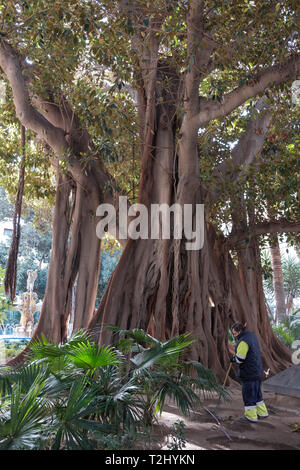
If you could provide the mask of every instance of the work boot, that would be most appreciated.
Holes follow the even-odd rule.
[[[267,418],[269,415],[267,408],[264,402],[265,401],[263,401],[256,403],[256,407],[257,417],[261,419],[262,418]]]
[[[235,424],[250,424],[254,422],[258,422],[257,421],[253,421],[249,419],[244,415],[245,416],[243,416],[239,418],[234,421]]]
[[[257,411],[257,407],[255,406],[245,406],[245,415],[244,415],[246,419],[252,422],[257,422],[258,420]]]

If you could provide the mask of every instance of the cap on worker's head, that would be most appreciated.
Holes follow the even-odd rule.
[[[236,323],[234,323],[231,328],[231,331],[234,330],[239,333],[244,331],[245,330],[245,326],[242,324],[238,322]]]

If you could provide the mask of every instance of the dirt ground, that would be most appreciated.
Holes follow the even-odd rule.
[[[211,397],[203,400],[203,404],[206,409],[200,408],[187,419],[181,415],[175,404],[169,403],[165,406],[165,410],[159,420],[159,425],[156,430],[160,449],[168,449],[168,437],[173,424],[180,419],[184,421],[185,425],[184,435],[187,442],[184,450],[300,450],[300,399],[268,392],[263,393],[264,399],[269,411],[269,417],[261,420],[257,423],[238,424],[234,421],[242,416],[244,412],[240,386],[236,385],[230,388],[231,400],[227,402],[222,401],[217,408],[218,397]],[[213,413],[219,423],[215,419],[209,412]],[[299,425],[297,432],[293,431]]]

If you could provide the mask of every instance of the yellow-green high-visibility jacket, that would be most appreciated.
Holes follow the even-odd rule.
[[[260,380],[263,374],[263,369],[259,345],[257,338],[255,334],[246,330],[244,330],[241,334],[237,336],[237,343],[235,347],[235,360],[239,366],[238,372],[238,376],[241,381],[249,381]]]

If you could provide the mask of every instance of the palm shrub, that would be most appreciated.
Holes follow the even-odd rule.
[[[47,404],[47,400],[42,392],[44,385],[44,378],[38,375],[29,388],[25,392],[22,381],[18,381],[11,386],[9,395],[1,402],[0,425],[0,450],[7,450],[30,449],[36,448],[37,443],[40,443],[47,428],[47,418],[49,414],[49,410]]]
[[[151,425],[156,415],[162,413],[167,398],[173,400],[184,415],[188,415],[197,405],[201,405],[199,392],[217,392],[223,399],[228,399],[228,394],[217,381],[213,373],[195,361],[184,361],[183,354],[194,341],[189,333],[180,335],[165,341],[159,341],[140,329],[124,330],[112,325],[108,327],[119,335],[116,345],[127,357],[127,375],[136,380],[142,393],[141,397],[143,401],[144,423]]]
[[[39,360],[30,363],[17,370],[6,370],[0,375],[1,393],[0,426],[0,449],[14,450],[19,449],[41,449],[45,448],[58,449],[90,449],[96,446],[95,441],[89,438],[89,434],[96,430],[103,432],[112,432],[112,428],[92,418],[93,414],[97,413],[98,409],[96,398],[97,390],[89,382],[89,377],[76,370],[71,373],[68,369],[53,373],[47,361]]]
[[[97,390],[94,386],[89,386],[87,376],[82,376],[74,380],[66,396],[62,396],[57,400],[53,409],[53,416],[50,428],[50,433],[52,430],[52,448],[57,450],[63,447],[73,450],[79,449],[91,449],[95,448],[96,444],[95,440],[91,438],[91,434],[96,431],[107,432],[111,432],[111,426],[104,424],[90,417],[97,414],[99,410],[96,398]]]
[[[141,330],[129,330],[125,331],[115,328],[119,338],[115,344],[105,347],[94,344],[86,332],[81,331],[72,336],[68,342],[59,345],[53,344],[44,337],[31,343],[27,362],[20,368],[2,368],[0,376],[0,449],[74,449],[119,448],[130,443],[133,447],[137,440],[147,435],[147,428],[153,421],[157,413],[162,411],[167,397],[174,399],[185,415],[199,402],[198,390],[214,390],[224,396],[224,392],[211,372],[204,368],[199,363],[183,361],[182,354],[193,341],[188,335],[182,335],[164,342],[160,342]],[[194,372],[193,377],[189,375],[191,368]]]
[[[48,344],[46,339],[34,342],[32,349],[34,358],[46,361],[53,372],[57,374],[63,374],[63,379],[72,381],[74,376],[82,375],[89,379],[89,390],[93,389],[95,406],[94,414],[97,421],[110,426],[110,432],[115,433],[122,431],[135,430],[139,427],[141,415],[140,411],[141,405],[138,399],[138,387],[131,379],[122,377],[121,371],[124,358],[120,352],[115,347],[104,347],[91,342],[87,333],[80,331],[73,336],[67,343],[60,345]],[[102,436],[99,430],[97,434]]]
[[[17,369],[5,368],[0,376],[0,392],[1,400],[0,419],[1,423],[0,440],[0,448],[11,449],[38,449],[42,448],[63,449],[90,449],[97,446],[97,440],[92,437],[94,432],[107,433],[115,433],[115,427],[98,419],[103,407],[99,402],[99,391],[96,376],[97,369],[105,368],[109,365],[115,365],[119,359],[113,348],[101,348],[91,344],[87,335],[80,331],[67,343],[59,345],[49,343],[45,337],[32,342],[29,362]],[[28,402],[27,422],[22,426],[23,421],[20,417],[26,404],[27,393],[32,397],[32,388],[36,393],[35,398],[32,402]],[[16,387],[18,391],[18,401],[14,399]],[[35,407],[34,412],[31,419],[30,409]],[[36,383],[40,383],[40,388],[36,390]],[[12,426],[15,421],[19,426]],[[27,428],[31,431],[29,438]],[[24,435],[27,439],[18,438]],[[16,411],[20,407],[19,415]],[[42,414],[41,420],[38,411]]]

